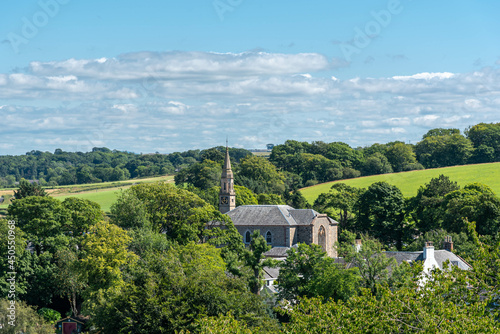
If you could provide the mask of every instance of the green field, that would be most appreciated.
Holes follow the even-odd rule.
[[[57,187],[57,189],[47,189],[51,196],[63,200],[68,197],[76,197],[90,200],[98,203],[103,211],[109,212],[111,206],[115,201],[120,193],[120,189],[126,189],[135,184],[146,183],[151,183],[161,181],[173,182],[174,176],[172,175],[167,175],[167,176],[139,179],[134,179],[122,181],[101,183],[88,184],[64,186]],[[5,194],[10,194],[14,191],[12,189],[8,190],[0,190],[0,193]],[[8,203],[0,205],[0,209],[7,209]]]
[[[488,185],[500,197],[500,163],[486,163],[488,164],[469,165],[405,172],[379,175],[356,178],[325,183],[301,189],[302,193],[309,202],[313,203],[320,193],[328,192],[331,186],[336,182],[341,182],[355,187],[366,188],[376,182],[383,181],[396,186],[402,191],[405,197],[411,197],[416,195],[418,188],[441,174],[448,176],[452,181],[456,181],[461,186],[474,182],[478,182]]]

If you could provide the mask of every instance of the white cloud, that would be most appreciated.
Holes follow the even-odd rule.
[[[280,143],[288,139],[304,140],[343,141],[355,145],[402,140],[418,141],[429,128],[453,126],[461,129],[480,122],[497,122],[500,105],[500,69],[488,68],[470,73],[454,74],[446,72],[379,78],[357,78],[340,80],[330,74],[331,66],[323,55],[315,54],[288,54],[256,53],[224,54],[197,52],[176,52],[158,53],[145,52],[122,55],[118,57],[83,60],[70,59],[58,62],[34,62],[27,72],[0,74],[0,94],[2,121],[6,125],[1,140],[15,133],[27,140],[11,143],[13,147],[5,148],[3,154],[11,152],[23,153],[32,149],[54,150],[57,144],[68,150],[82,150],[97,143],[113,148],[148,153],[152,147],[173,151],[219,145],[225,141],[225,135],[220,132],[222,123],[235,145],[250,148],[258,148],[267,143]]]
[[[448,72],[438,72],[434,73],[425,72],[407,76],[393,76],[393,79],[398,80],[408,80],[412,79],[421,80],[442,79],[448,79],[454,77],[455,74]]]

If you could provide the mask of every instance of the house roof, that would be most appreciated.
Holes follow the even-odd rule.
[[[453,253],[449,251],[445,250],[434,250],[434,257],[439,266],[440,269],[443,269],[444,263],[449,259],[450,264],[457,266],[461,269],[468,270],[472,268],[467,262],[460,257]],[[423,251],[419,251],[417,252],[385,252],[384,254],[388,257],[395,258],[398,264],[403,262],[424,261]]]
[[[278,267],[263,267],[264,277],[265,280],[269,280],[267,279],[273,280],[277,279],[280,271]]]
[[[249,225],[253,226],[257,225],[268,226],[287,226],[310,225],[319,214],[319,213],[311,209],[295,209],[287,205],[243,205],[235,208],[227,213],[230,217],[235,225]],[[336,223],[336,222],[330,219],[330,221]]]

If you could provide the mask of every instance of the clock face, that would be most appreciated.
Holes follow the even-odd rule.
[[[221,200],[222,205],[223,204],[227,204],[228,202],[228,198],[226,197],[222,197]]]

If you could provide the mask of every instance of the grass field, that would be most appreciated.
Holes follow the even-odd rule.
[[[174,176],[172,175],[158,177],[138,179],[134,179],[123,181],[100,183],[76,185],[64,186],[52,189],[47,189],[47,192],[52,196],[61,200],[63,200],[68,197],[75,197],[87,199],[98,203],[104,212],[109,212],[111,206],[117,198],[120,192],[120,189],[126,189],[135,184],[146,183],[151,183],[161,181],[173,182]],[[5,190],[0,190],[0,195],[11,194],[13,193],[13,189]],[[8,203],[0,205],[0,209],[7,209]]]
[[[320,184],[313,186],[301,189],[302,193],[309,202],[313,203],[320,193],[328,192],[331,186],[336,182],[342,182],[351,186],[365,188],[376,182],[383,181],[396,186],[402,191],[405,197],[415,196],[419,187],[427,183],[433,178],[437,177],[441,174],[448,176],[452,181],[456,181],[461,186],[474,182],[478,182],[488,185],[500,197],[500,163],[483,164],[459,166],[415,171],[387,174],[363,177]]]

